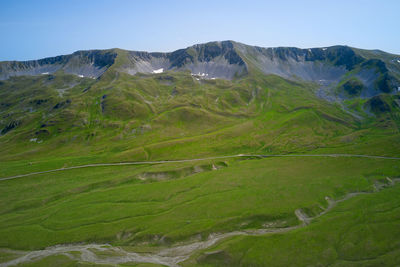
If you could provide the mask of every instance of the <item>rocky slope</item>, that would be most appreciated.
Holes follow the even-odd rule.
[[[274,74],[289,79],[317,82],[325,88],[329,88],[329,92],[344,98],[353,96],[372,97],[382,92],[391,93],[397,91],[400,85],[400,56],[393,55],[380,51],[372,51],[356,49],[345,46],[337,46],[322,48],[301,49],[290,47],[266,48],[251,46],[231,41],[223,41],[196,45],[169,53],[153,53],[121,50],[117,49],[107,50],[79,51],[69,55],[24,62],[0,62],[0,79],[6,79],[12,76],[50,74],[61,70],[67,73],[86,77],[97,78],[113,65],[118,57],[120,64],[115,68],[119,71],[134,75],[138,73],[159,73],[167,71],[189,71],[198,79],[212,79],[219,78],[229,80],[240,77],[254,71],[266,74]],[[353,83],[344,84],[351,80],[356,81],[360,86],[353,88]]]
[[[145,160],[155,153],[165,158],[164,141],[172,139],[180,140],[192,136],[200,136],[223,129],[232,129],[231,137],[250,133],[253,137],[231,142],[230,137],[221,139],[229,143],[221,145],[222,141],[206,142],[209,150],[222,150],[228,153],[232,147],[256,148],[269,153],[324,146],[328,142],[335,143],[353,139],[349,134],[355,129],[379,129],[394,134],[400,130],[400,95],[397,91],[399,84],[399,57],[379,51],[370,51],[341,46],[308,49],[290,48],[264,48],[250,46],[230,41],[196,45],[169,53],[153,53],[129,51],[120,49],[81,51],[69,55],[26,62],[0,62],[0,146],[13,153],[37,153],[39,148],[46,156],[49,150],[67,149],[63,153],[79,153],[82,144],[87,144],[83,149],[94,151],[119,151],[132,150],[130,156]],[[145,145],[158,142],[162,145],[151,150],[140,149]],[[193,139],[187,139],[188,143],[179,147],[183,154],[192,151],[185,146]],[[75,144],[80,148],[70,150],[66,148]],[[333,104],[320,98],[339,102]]]
[[[13,76],[20,76],[29,75],[31,76],[47,74],[51,74],[61,70],[69,74],[74,74],[83,77],[97,78],[107,70],[110,66],[114,64],[114,61],[117,55],[113,50],[92,50],[90,51],[78,51],[70,55],[65,55],[29,61],[10,61],[0,62],[0,80],[8,79]]]

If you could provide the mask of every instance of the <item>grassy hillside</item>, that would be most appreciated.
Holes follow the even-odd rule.
[[[197,255],[195,260],[187,261],[187,266],[194,264],[201,266],[220,266],[224,265],[235,266],[361,266],[397,266],[400,262],[400,249],[398,239],[400,223],[398,213],[400,205],[398,195],[400,191],[399,185],[393,188],[369,195],[363,195],[340,204],[333,211],[317,220],[306,228],[299,229],[290,233],[256,237],[237,237],[219,244],[208,251]]]
[[[314,93],[315,85],[290,82],[276,76],[253,75],[239,80],[230,81],[220,80],[204,80],[198,81],[188,73],[167,73],[155,75],[139,75],[135,76],[111,71],[98,81],[60,73],[31,78],[25,77],[4,81],[1,86],[2,126],[1,144],[9,153],[0,156],[4,160],[66,156],[88,155],[106,157],[117,160],[176,158],[233,153],[239,152],[280,153],[308,151],[316,148],[343,144],[337,140],[354,132],[371,128],[371,122],[354,117],[334,104],[322,101]],[[373,130],[395,136],[398,132],[397,119],[389,119],[386,124]],[[399,110],[394,100],[391,109]],[[165,147],[174,151],[165,155]]]
[[[310,216],[320,213],[327,204],[325,198],[339,199],[349,192],[372,191],[377,182],[386,183],[386,177],[399,177],[400,169],[397,161],[381,159],[349,158],[269,158],[248,160],[210,161],[149,166],[125,167],[100,167],[93,169],[73,170],[52,174],[44,174],[2,182],[0,226],[1,246],[14,249],[41,249],[50,245],[89,242],[128,246],[137,251],[149,252],[180,242],[191,242],[208,238],[209,234],[217,232],[221,233],[239,230],[296,226],[300,223],[293,212],[300,207]],[[284,240],[303,231],[323,236],[330,230],[318,225],[328,218],[337,218],[333,211],[304,229],[280,235],[283,239],[282,246],[293,244]],[[250,238],[234,238],[221,244],[217,248],[236,243],[238,247],[226,249],[232,263],[237,261],[242,252],[252,247],[247,242],[254,243]],[[266,241],[265,246],[257,242],[257,248],[263,251],[271,246],[266,244],[276,237],[256,237]],[[265,258],[248,254],[249,265],[253,264],[252,257],[259,262],[265,262]],[[364,212],[362,207],[355,206],[354,211]],[[296,237],[299,242],[299,248],[304,249],[300,237]],[[310,246],[310,253],[319,253]],[[390,196],[396,202],[396,193]],[[318,238],[314,246],[320,247]],[[198,263],[209,262],[206,258]],[[384,242],[389,237],[382,236]],[[318,262],[319,258],[313,258],[309,257]]]
[[[321,85],[311,82],[290,80],[274,75],[265,75],[245,59],[249,72],[229,80],[205,78],[186,71],[166,71],[160,74],[142,73],[131,75],[121,69],[136,65],[131,52],[116,49],[114,63],[98,78],[80,77],[60,70],[51,74],[14,77],[0,82],[0,178],[23,174],[97,163],[192,159],[243,154],[267,155],[296,154],[300,157],[246,157],[207,159],[195,161],[134,165],[103,166],[61,170],[0,181],[0,262],[4,263],[19,257],[27,251],[40,250],[50,246],[68,244],[108,244],[121,247],[119,252],[110,248],[90,250],[96,260],[88,260],[83,252],[75,251],[54,254],[24,262],[28,266],[111,264],[115,256],[128,260],[115,263],[132,266],[150,266],[150,262],[173,266],[170,254],[159,261],[136,261],[126,255],[135,252],[157,257],[170,248],[190,244],[205,243],[216,236],[225,234],[226,238],[181,256],[179,264],[211,266],[353,265],[398,265],[398,185],[373,193],[400,175],[399,161],[395,159],[344,157],[334,155],[313,157],[300,155],[353,154],[399,157],[400,145],[400,105],[398,92],[382,92],[369,98],[362,94],[367,87],[356,77],[360,67],[360,52],[351,60],[328,58],[331,65],[352,64],[353,71],[334,88],[348,92],[342,102],[330,102],[316,96]],[[297,211],[301,210],[304,216],[312,217],[322,213],[328,206],[327,199],[340,199],[352,192],[371,192],[342,202],[307,225],[303,225]],[[216,51],[214,46],[190,51],[206,60]],[[252,236],[236,236],[236,232],[256,231],[261,229],[282,232]],[[283,58],[301,50],[277,49]],[[223,57],[236,62],[235,55],[228,51]],[[340,46],[333,51],[343,56]]]

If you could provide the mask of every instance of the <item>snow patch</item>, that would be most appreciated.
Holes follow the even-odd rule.
[[[161,69],[154,70],[151,72],[156,74],[163,73],[163,68],[159,68]]]
[[[38,143],[39,144],[43,142],[43,140],[39,140],[36,138],[32,138],[28,141]]]
[[[83,78],[85,76],[83,75],[78,75],[78,77]]]
[[[322,48],[323,51],[327,50],[327,48]]]
[[[50,73],[48,72],[45,72],[40,74],[44,75],[48,75]]]
[[[400,63],[400,60],[397,60],[398,63]]]

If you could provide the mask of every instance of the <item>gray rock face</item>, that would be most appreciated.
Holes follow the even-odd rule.
[[[67,73],[86,77],[97,78],[108,69],[108,67],[112,65],[117,55],[115,52],[108,50],[94,50],[92,51],[79,51],[72,54],[37,60],[17,62],[17,61],[0,62],[0,80],[3,80],[13,76],[30,75],[52,74],[57,71],[62,70]]]
[[[237,44],[238,49],[248,62],[266,74],[273,74],[290,79],[297,79],[317,82],[323,84],[328,84],[334,82],[338,82],[346,72],[354,68],[354,65],[362,61],[349,47],[335,47],[323,48],[303,49],[287,47],[269,48],[253,47],[241,44]]]
[[[285,78],[292,79],[298,79],[307,81],[324,82],[331,82],[338,81],[346,72],[345,66],[333,66],[328,64],[324,64],[320,62],[307,61],[302,58],[298,59],[290,58],[284,60],[277,58],[270,58],[260,55],[255,63],[256,66],[266,74],[274,74]]]
[[[166,71],[170,67],[171,63],[168,58],[166,53],[158,53],[136,52],[133,51],[128,53],[129,64],[124,65],[120,70],[129,74],[134,75],[137,73],[154,73],[154,71],[162,72]]]
[[[247,73],[247,69],[245,63],[235,50],[232,42],[227,41],[225,42],[216,42],[193,46],[188,48],[175,51],[171,53],[159,53],[129,52],[129,61],[131,64],[122,68],[122,71],[133,75],[139,72],[144,73],[158,73],[166,71],[180,71],[189,70],[194,74],[204,78],[212,79],[213,78],[232,79],[237,76]]]
[[[379,94],[380,92],[379,88],[376,88],[375,83],[376,79],[380,76],[379,75],[374,69],[363,69],[355,75],[365,86],[366,88],[367,89],[362,91],[360,96],[364,98],[367,98],[375,96]]]
[[[113,65],[117,57],[122,57],[123,64],[118,66],[117,70],[133,75],[137,73],[144,73],[155,74],[167,71],[189,71],[198,79],[211,79],[218,78],[230,80],[245,75],[253,70],[268,74],[274,74],[289,79],[315,82],[326,88],[334,88],[349,75],[358,78],[363,84],[366,89],[361,93],[361,97],[370,97],[383,92],[395,92],[400,85],[400,57],[388,53],[356,49],[345,46],[335,46],[324,48],[301,49],[290,47],[266,48],[257,47],[229,41],[200,44],[168,53],[153,53],[133,51],[107,50],[79,51],[69,55],[24,62],[0,62],[0,79],[6,79],[12,76],[50,74],[60,70],[66,73],[95,78],[101,76],[109,67]]]
[[[396,72],[390,71],[397,68],[393,63],[395,60],[389,54],[382,52],[377,54],[364,50],[355,49],[344,46],[336,46],[324,48],[301,49],[288,47],[268,48],[253,47],[241,44],[236,44],[237,49],[242,57],[246,58],[247,63],[266,74],[274,74],[288,79],[301,80],[315,82],[321,85],[323,98],[329,98],[334,100],[328,94],[335,94],[335,89],[339,83],[351,77],[355,77],[361,81],[365,88],[361,93],[359,97],[369,98],[384,92],[395,92],[400,83]],[[338,97],[341,99],[346,98],[345,93],[339,93]],[[363,57],[366,53],[369,57]]]
[[[218,58],[220,59],[214,61],[204,62],[191,63],[185,66],[186,68],[190,70],[192,74],[209,79],[218,78],[231,80],[236,76],[241,76],[247,72],[246,68],[242,64],[242,66],[235,64],[229,64],[226,59],[222,58]]]

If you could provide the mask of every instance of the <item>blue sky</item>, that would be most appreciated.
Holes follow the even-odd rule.
[[[298,1],[281,0],[277,1],[267,1],[247,0],[243,1],[205,0],[200,1],[158,0],[129,1],[125,0],[79,0],[58,1],[34,0],[30,1],[18,0],[0,0],[0,60],[27,60],[72,53],[77,50],[114,48],[115,47],[132,50],[157,51],[171,51],[198,43],[220,40],[233,40],[252,45],[267,47],[275,46],[318,47],[340,44],[369,49],[379,49],[390,52],[400,54],[400,1],[396,0],[379,1],[357,0],[314,1],[310,0]]]

